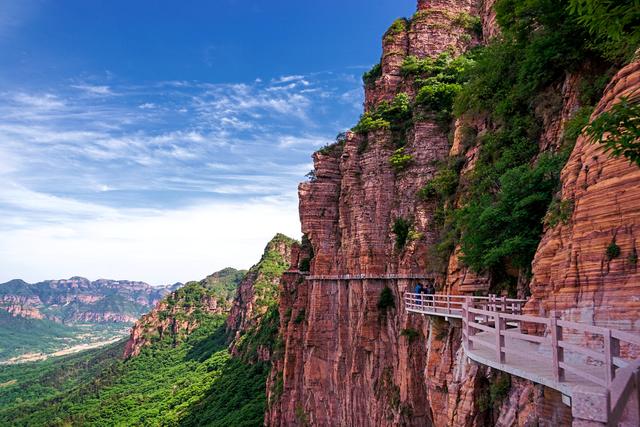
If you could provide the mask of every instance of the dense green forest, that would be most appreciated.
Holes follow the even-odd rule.
[[[265,384],[271,363],[258,360],[255,353],[259,345],[271,346],[277,334],[277,310],[271,311],[266,322],[259,322],[242,340],[241,349],[242,357],[232,358],[228,350],[229,338],[225,323],[230,302],[246,272],[226,268],[199,282],[192,282],[164,297],[165,304],[157,307],[150,316],[143,316],[141,333],[145,334],[140,355],[123,360],[125,341],[104,348],[41,362],[7,366],[0,370],[0,425],[25,426],[55,426],[72,425],[95,426],[115,425],[124,426],[262,426],[266,402]],[[275,250],[275,245],[284,241],[289,247],[294,241],[279,235],[268,245],[262,260],[250,270],[257,276],[258,289],[266,292],[267,280],[279,276],[289,265]],[[158,323],[168,319],[174,324],[189,325],[189,331],[172,328],[159,333]],[[217,300],[224,314],[211,310],[211,299]]]
[[[253,426],[262,424],[265,402],[264,384],[270,366],[264,363],[249,364],[237,359],[231,359],[227,351],[223,316],[209,316],[185,341],[174,347],[170,336],[143,349],[140,355],[125,361],[121,359],[123,343],[101,349],[50,361],[5,367],[0,373],[0,425],[90,425],[172,425]]]

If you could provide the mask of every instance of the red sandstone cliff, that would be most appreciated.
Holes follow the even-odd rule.
[[[283,279],[280,292],[280,329],[285,349],[283,357],[275,361],[268,384],[268,409],[264,420],[268,425],[361,426],[423,425],[460,426],[570,425],[571,409],[562,403],[559,392],[468,362],[460,346],[460,324],[406,314],[400,298],[411,285],[407,280],[320,280],[289,273]],[[400,174],[392,169],[388,160],[394,149],[390,132],[381,129],[365,136],[348,132],[344,144],[314,154],[315,179],[299,186],[301,226],[313,245],[312,275],[412,273],[438,273],[430,263],[429,246],[436,238],[433,202],[416,200],[416,192],[435,174],[435,162],[450,155],[464,155],[462,178],[473,171],[478,147],[462,150],[463,128],[471,127],[479,135],[488,129],[483,117],[465,117],[456,122],[452,144],[436,122],[415,116],[405,149],[414,161]],[[638,307],[637,271],[627,255],[635,254],[634,226],[639,223],[640,171],[623,160],[611,160],[581,137],[562,175],[564,199],[574,200],[576,209],[568,223],[546,231],[535,259],[529,310],[545,314],[554,309],[564,309],[566,318],[635,327],[629,320]],[[458,54],[481,40],[462,36],[465,32],[445,21],[462,12],[481,15],[485,41],[499,34],[491,2],[420,0],[415,19],[395,25],[383,40],[382,76],[365,87],[366,111],[404,91],[413,97],[412,84],[400,74],[400,66],[407,55],[434,56],[449,47]],[[580,106],[579,95],[581,78],[590,74],[587,66],[549,87],[546,94],[555,101],[551,109],[542,102],[536,110],[543,124],[540,152],[557,150],[562,141],[565,124]],[[447,292],[460,293],[489,290],[489,278],[474,274],[461,263],[458,250],[450,257],[442,282]],[[639,83],[638,65],[631,64],[613,79],[594,115],[610,106],[614,99],[632,90]],[[413,237],[401,251],[396,248],[391,226],[395,218],[410,218]],[[606,247],[615,239],[623,254],[610,262],[605,257]],[[489,419],[486,407],[492,394],[501,392],[501,402]],[[386,286],[393,292],[394,304],[380,307],[381,295]],[[618,311],[606,309],[619,299],[626,299]],[[528,283],[522,278],[522,293]],[[616,290],[606,291],[609,282]]]
[[[531,284],[532,297],[527,307],[531,313],[546,315],[555,310],[568,320],[635,331],[640,329],[637,318],[640,307],[640,272],[637,267],[637,253],[640,222],[640,167],[622,158],[613,158],[603,152],[601,145],[590,143],[586,136],[580,136],[562,174],[561,200],[573,208],[568,220],[546,230],[533,263],[534,278]],[[640,61],[636,60],[618,72],[608,86],[592,117],[596,117],[621,99],[640,92]],[[607,248],[613,244],[619,248],[619,255],[611,259],[607,254]]]
[[[348,425],[352,426],[383,425],[484,425],[483,412],[477,409],[479,384],[487,372],[465,362],[460,346],[460,329],[443,322],[433,323],[421,316],[407,316],[399,299],[409,283],[405,281],[366,280],[349,282],[308,280],[290,275],[283,280],[280,311],[281,331],[285,340],[285,353],[272,372],[270,391],[281,382],[283,391],[269,392],[269,409],[265,420],[272,425]],[[400,173],[394,171],[388,160],[394,150],[389,131],[381,130],[365,136],[349,133],[343,148],[314,154],[316,179],[299,187],[301,226],[314,247],[311,275],[351,274],[422,273],[429,271],[427,246],[435,241],[434,203],[416,201],[416,193],[434,174],[436,161],[444,159],[451,151],[447,135],[433,120],[415,117],[405,149],[413,158],[411,165]],[[383,43],[382,76],[366,89],[365,105],[368,110],[382,100],[388,100],[401,91],[411,92],[412,84],[401,77],[399,68],[406,55],[435,56],[449,48],[458,53],[478,42],[474,37],[462,37],[467,31],[452,23],[460,13],[478,14],[479,5],[471,1],[419,2],[419,11],[405,30],[386,36]],[[414,237],[402,251],[397,249],[391,227],[394,219],[411,218]],[[383,310],[378,307],[381,293],[387,285],[393,291],[395,306]],[[363,138],[367,138],[367,149],[362,151]]]

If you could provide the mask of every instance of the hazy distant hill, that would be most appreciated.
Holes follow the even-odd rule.
[[[109,280],[103,279],[92,281],[78,276],[64,280],[49,280],[34,284],[30,284],[20,280],[14,280],[0,285],[0,308],[16,316],[37,319],[47,319],[62,323],[90,322],[95,323],[110,322],[133,323],[138,317],[148,311],[165,295],[180,285],[153,287],[147,283],[122,280]]]
[[[92,281],[79,276],[63,280],[49,280],[33,284],[20,280],[13,280],[0,285],[0,363],[16,356],[21,360],[27,360],[62,350],[109,341],[127,334],[131,325],[142,315],[150,311],[165,295],[182,287],[182,283],[158,287],[143,282],[103,279]],[[229,268],[205,278],[223,294],[233,295],[236,283],[245,272]]]

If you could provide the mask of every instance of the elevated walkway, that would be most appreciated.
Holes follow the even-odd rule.
[[[636,357],[640,352],[640,336],[620,331],[556,319],[521,315],[524,301],[504,298],[443,295],[426,296],[405,292],[404,300],[406,311],[427,315],[461,319],[463,327],[463,348],[468,358],[479,363],[560,391],[571,405],[575,425],[640,426],[640,361]],[[539,331],[531,335],[526,331]]]
[[[336,281],[365,280],[432,280],[434,276],[429,276],[414,274],[349,274],[345,274],[343,275],[308,275],[305,280],[324,281]]]

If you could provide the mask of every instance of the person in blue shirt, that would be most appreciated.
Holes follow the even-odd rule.
[[[422,305],[422,294],[424,293],[424,289],[423,285],[419,282],[415,285],[414,292],[416,294],[415,298],[417,299],[417,303],[418,305]]]

